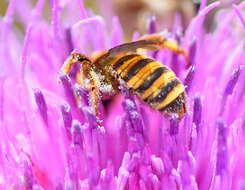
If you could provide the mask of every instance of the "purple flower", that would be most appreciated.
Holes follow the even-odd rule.
[[[38,0],[35,6],[29,1],[10,0],[5,16],[0,19],[0,135],[0,189],[70,190],[81,189],[113,190],[136,189],[146,190],[151,189],[216,190],[245,189],[245,151],[244,146],[245,124],[245,74],[244,70],[245,64],[244,37],[245,21],[242,10],[245,6],[244,2],[216,12],[215,26],[211,32],[206,32],[204,26],[205,17],[212,10],[220,6],[218,1],[207,6],[204,0],[198,13],[184,33],[179,23],[171,34],[189,52],[191,65],[187,69],[183,58],[167,50],[161,50],[150,55],[173,69],[186,86],[188,106],[188,112],[180,122],[174,115],[168,119],[142,102],[123,87],[121,93],[108,102],[100,105],[101,124],[99,126],[89,104],[88,91],[74,81],[74,73],[78,67],[69,76],[60,74],[60,68],[67,56],[74,50],[90,55],[94,51],[108,48],[123,43],[123,33],[118,18],[114,17],[110,26],[104,18],[96,15],[90,10],[86,9],[81,1],[50,0],[51,18],[47,20],[45,15],[46,5],[44,0]],[[155,17],[149,18],[149,34],[156,31]],[[112,12],[106,12],[107,18]]]

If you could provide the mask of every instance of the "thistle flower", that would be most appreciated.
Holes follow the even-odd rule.
[[[97,125],[95,116],[91,110],[87,90],[76,84],[73,77],[59,74],[60,66],[73,49],[89,54],[93,51],[112,47],[123,42],[122,29],[117,18],[113,18],[111,27],[107,26],[106,21],[85,8],[81,1],[70,1],[54,0],[50,2],[51,12],[51,23],[46,20],[43,14],[45,0],[38,0],[34,8],[29,1],[10,0],[5,16],[0,21],[0,58],[1,62],[0,79],[0,189],[33,189],[37,190],[70,189],[143,189],[216,189],[245,189],[245,152],[244,147],[245,109],[244,85],[245,81],[244,64],[245,57],[244,48],[244,18],[241,10],[245,7],[245,2],[217,13],[217,23],[212,33],[205,32],[203,25],[206,14],[220,5],[219,1],[206,6],[204,0],[197,15],[183,34],[179,20],[172,34],[189,52],[191,65],[187,71],[180,57],[164,49],[151,55],[172,68],[182,80],[187,87],[188,112],[180,122],[175,116],[165,119],[161,114],[144,105],[126,89],[121,89],[121,95],[117,96],[106,106],[101,105],[101,116],[103,120],[101,127]],[[24,36],[14,22],[19,22],[25,31]],[[155,20],[152,16],[149,31],[152,32]]]

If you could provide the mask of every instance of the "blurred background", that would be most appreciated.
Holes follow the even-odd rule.
[[[183,27],[183,29],[187,27],[192,17],[196,15],[201,5],[201,1],[206,3],[207,5],[217,0],[101,0],[97,0],[97,5],[96,1],[90,0],[85,0],[86,5],[94,10],[103,14],[108,20],[114,15],[119,16],[120,21],[124,29],[126,36],[131,36],[135,30],[141,33],[145,33],[148,32],[149,18],[154,15],[157,24],[156,27],[156,31],[163,30],[161,29],[165,28],[171,31],[175,27],[176,19]],[[216,12],[220,9],[231,8],[231,3],[239,3],[243,0],[220,0],[221,4],[219,9],[215,9],[209,13],[205,21],[205,26],[208,31],[212,30],[212,27],[214,23],[214,16]],[[113,11],[113,13],[107,12],[107,8],[102,5],[110,4]],[[100,8],[95,6],[100,4]]]
[[[110,25],[113,16],[117,15],[118,16],[124,30],[125,35],[127,39],[132,36],[133,32],[137,31],[142,34],[148,32],[149,18],[153,16],[156,20],[156,31],[163,30],[161,29],[165,28],[171,31],[174,27],[176,22],[181,22],[183,29],[187,27],[192,17],[196,15],[201,5],[201,0],[89,0],[84,0],[86,8],[91,9],[94,13],[102,15]],[[214,16],[218,9],[214,9],[214,10],[210,12],[208,16],[206,17],[205,26],[208,31],[211,30],[214,23]],[[221,4],[220,8],[230,8],[232,3],[238,3],[243,0],[220,0]],[[6,10],[8,4],[8,0],[0,0],[0,16],[3,16]],[[46,0],[46,9],[45,13],[49,19],[50,14],[48,10],[50,9],[49,3],[53,0]],[[202,0],[208,4],[209,4],[216,0]],[[38,0],[30,0],[34,5]],[[60,2],[64,3],[70,0],[60,0]],[[80,0],[74,0],[74,4],[77,1],[82,1]]]

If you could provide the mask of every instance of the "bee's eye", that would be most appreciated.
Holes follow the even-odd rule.
[[[83,57],[79,56],[78,58],[77,56],[77,61],[81,62],[86,61],[90,61],[85,57]]]
[[[84,61],[84,57],[82,57],[78,56],[77,59],[80,63],[81,62]]]

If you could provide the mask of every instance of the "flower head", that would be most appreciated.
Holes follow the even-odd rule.
[[[51,22],[45,18],[44,10],[46,5],[44,0],[38,0],[34,7],[28,0],[22,1],[10,0],[5,15],[0,21],[0,129],[0,189],[7,189],[142,189],[241,189],[245,187],[245,151],[244,146],[245,106],[244,39],[244,19],[242,10],[245,6],[242,2],[216,14],[216,25],[211,33],[204,30],[204,19],[211,10],[220,6],[220,1],[206,6],[204,0],[198,13],[191,21],[184,34],[180,22],[176,22],[176,29],[168,34],[189,51],[190,67],[186,68],[184,58],[166,49],[148,54],[173,69],[186,86],[188,111],[181,121],[174,116],[168,118],[144,104],[127,89],[122,86],[119,94],[106,103],[101,103],[100,114],[102,121],[100,126],[91,108],[87,89],[75,83],[74,74],[79,67],[75,67],[70,76],[59,73],[61,66],[69,54],[74,50],[89,55],[95,51],[109,48],[123,43],[123,30],[117,17],[113,17],[111,26],[107,26],[107,20],[85,8],[81,1],[50,0]],[[154,17],[149,17],[149,33],[156,32],[156,21]],[[24,28],[24,34],[16,23]]]

